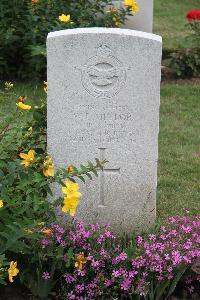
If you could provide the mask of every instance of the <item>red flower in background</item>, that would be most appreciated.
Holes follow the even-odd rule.
[[[196,21],[200,21],[200,10],[190,10],[190,12],[189,10],[186,16],[186,17],[189,22]]]

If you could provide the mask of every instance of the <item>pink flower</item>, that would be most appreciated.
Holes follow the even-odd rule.
[[[42,278],[44,278],[46,280],[50,279],[50,275],[49,272],[43,272]]]
[[[112,275],[112,276],[116,278],[120,276],[121,274],[122,273],[118,270],[113,270]]]
[[[112,281],[111,279],[105,279],[104,285],[107,287],[111,286],[113,282]]]
[[[124,279],[122,282],[121,287],[121,289],[126,291],[126,290],[130,289],[132,281],[129,277],[128,279]]]

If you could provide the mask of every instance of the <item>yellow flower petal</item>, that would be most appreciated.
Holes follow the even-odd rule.
[[[29,158],[34,160],[34,151],[33,150],[29,150],[28,154]]]
[[[62,212],[66,212],[70,209],[68,207],[64,205],[62,208]]]
[[[43,168],[43,172],[44,176],[49,177],[53,177],[55,173],[54,170],[54,168],[53,167],[49,167],[48,169]]]
[[[69,208],[69,213],[72,217],[75,216],[76,210],[77,209],[72,208],[70,210]]]
[[[59,16],[59,20],[62,22],[66,23],[70,22],[70,15],[67,15],[63,14]]]
[[[123,2],[125,6],[129,7],[133,14],[139,11],[139,8],[137,2],[134,0],[124,0],[124,2]]]
[[[24,153],[21,153],[19,154],[20,158],[25,159],[29,158],[28,157],[28,155]]]
[[[3,200],[0,200],[0,208],[3,208],[4,204]]]
[[[16,103],[17,106],[23,110],[30,110],[31,108],[31,106],[29,105],[27,105],[21,102]]]
[[[35,159],[34,155],[34,151],[33,150],[29,150],[28,153],[29,154],[21,153],[19,154],[20,158],[22,158],[23,159],[20,164],[25,166],[26,167],[27,167],[32,164],[34,163]]]
[[[62,187],[62,192],[65,194],[67,194],[67,187]]]
[[[19,274],[19,269],[17,269],[17,262],[11,261],[10,264],[10,266],[8,270],[9,280],[12,284],[13,280],[14,282],[13,277],[17,276],[18,272]]]

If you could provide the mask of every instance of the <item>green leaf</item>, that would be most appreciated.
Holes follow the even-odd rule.
[[[174,291],[178,283],[185,272],[187,270],[188,266],[186,265],[181,267],[180,268],[177,273],[173,280],[169,290],[167,298],[168,297],[174,292]]]
[[[73,170],[72,174],[74,175],[78,174],[79,171],[78,170],[75,166],[73,166]]]
[[[92,174],[93,172],[95,176],[98,177],[98,174],[95,168],[91,170]]]
[[[83,165],[80,165],[82,173],[83,172],[84,173],[88,171],[87,167]]]
[[[91,181],[93,179],[90,173],[85,173],[85,174]]]
[[[164,293],[168,286],[169,286],[170,282],[171,281],[167,280],[165,281],[161,284],[158,284],[156,288],[156,299],[160,299],[161,297]]]
[[[73,248],[69,248],[67,252],[67,256],[69,260],[73,259],[74,257],[74,255]]]
[[[81,181],[85,183],[85,181],[84,177],[79,175],[78,177]]]

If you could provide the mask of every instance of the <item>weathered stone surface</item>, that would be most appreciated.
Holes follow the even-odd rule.
[[[128,29],[132,29],[147,32],[152,33],[153,27],[153,0],[137,0],[137,1],[139,8],[139,12],[133,16],[128,16],[127,20],[125,25],[121,27]],[[112,0],[113,4],[118,8],[123,6],[123,1],[121,0]]]
[[[48,64],[48,148],[57,166],[64,167],[71,163],[75,165],[99,158],[105,158],[110,161],[105,167],[104,172],[100,173],[98,178],[84,184],[80,182],[80,189],[83,195],[78,210],[78,216],[86,222],[110,223],[115,231],[128,231],[138,228],[145,228],[153,223],[155,218],[157,171],[160,83],[161,38],[155,35],[130,30],[120,29],[91,28],[67,30],[50,33],[47,40]]]

